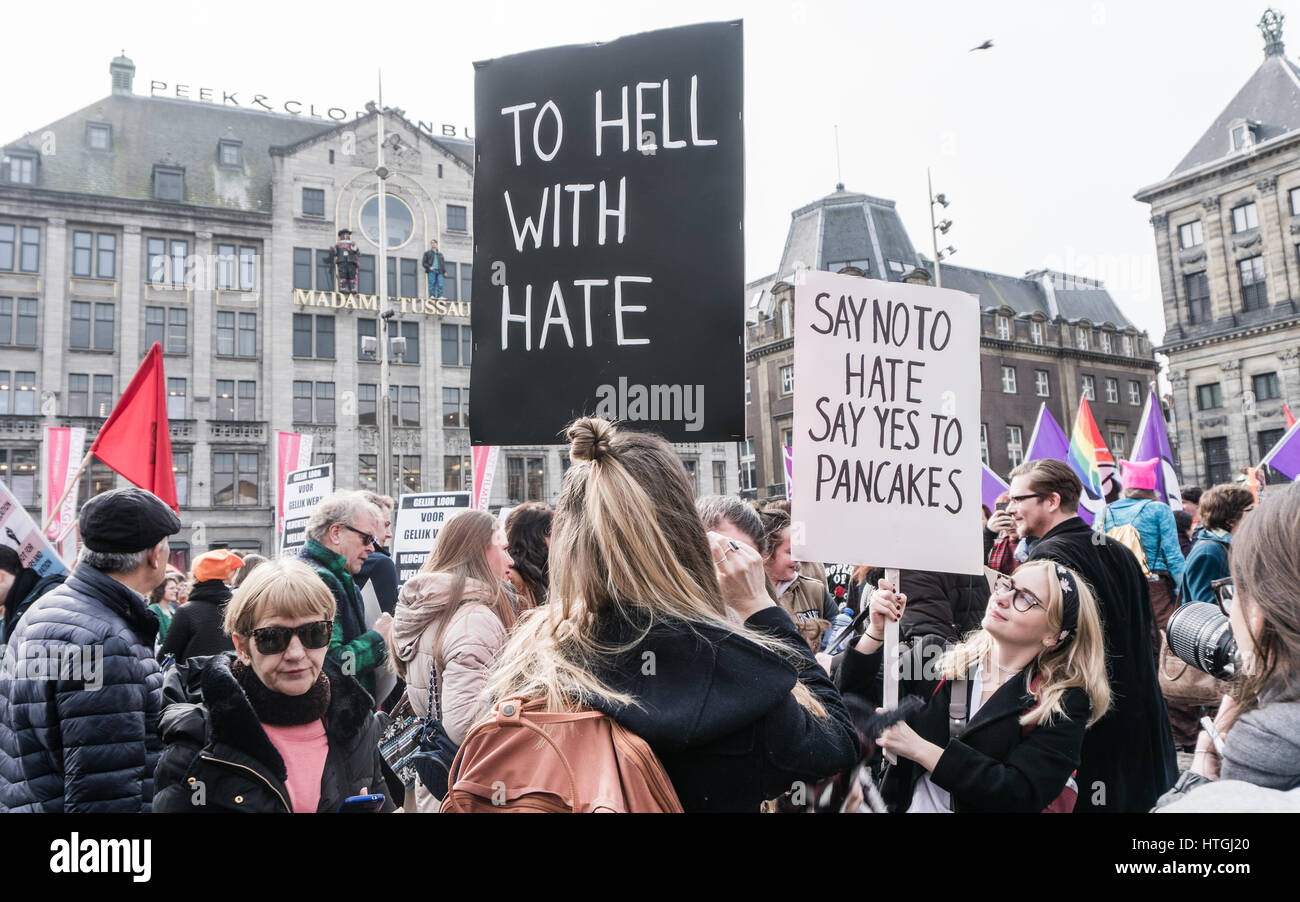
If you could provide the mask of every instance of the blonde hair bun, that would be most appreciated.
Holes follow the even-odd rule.
[[[595,417],[585,417],[575,421],[567,430],[566,434],[571,443],[570,456],[573,461],[597,461],[611,453],[611,441],[614,434],[614,425],[607,420]]]

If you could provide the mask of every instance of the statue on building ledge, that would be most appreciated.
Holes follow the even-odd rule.
[[[359,252],[357,246],[351,237],[350,229],[345,228],[338,231],[338,241],[329,251],[330,263],[337,268],[337,283],[339,291],[353,294],[357,293],[357,276],[359,265]]]

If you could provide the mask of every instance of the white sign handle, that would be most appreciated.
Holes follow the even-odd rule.
[[[886,623],[884,633],[884,681],[883,702],[886,710],[897,708],[899,701],[899,661],[900,639],[900,621],[891,620]],[[899,590],[899,568],[886,568],[885,577],[896,594]],[[896,756],[890,752],[885,752],[884,757],[891,764],[897,764]]]

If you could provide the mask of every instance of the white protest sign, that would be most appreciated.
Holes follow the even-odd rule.
[[[284,492],[284,531],[281,548],[282,554],[296,553],[306,542],[306,526],[315,507],[334,490],[333,463],[291,471],[285,479]]]
[[[46,537],[42,533],[40,527],[30,516],[21,502],[4,483],[0,480],[0,543],[9,546],[15,550],[23,567],[34,570],[41,577],[54,573],[64,572],[68,569]]]
[[[465,492],[404,494],[399,498],[392,547],[394,561],[397,567],[399,586],[416,573],[425,562],[441,529],[452,516],[471,507],[471,493]]]
[[[794,359],[794,400],[792,554],[797,559],[976,574],[982,573],[981,507],[979,313],[978,300],[963,292],[806,270],[796,280]]]

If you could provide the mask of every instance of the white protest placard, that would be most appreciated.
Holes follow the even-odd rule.
[[[54,573],[66,572],[68,568],[57,554],[54,548],[42,533],[40,527],[30,516],[21,502],[4,483],[0,480],[0,543],[9,546],[15,550],[23,567],[34,570],[41,577]]]
[[[399,586],[416,573],[425,562],[441,529],[452,516],[471,507],[471,493],[467,492],[403,494],[398,500],[392,548],[394,561],[397,567]]]
[[[796,280],[794,356],[794,400],[792,554],[796,559],[975,574],[982,573],[980,418],[979,309],[977,300],[964,292],[806,270]]]
[[[286,477],[284,487],[284,530],[280,551],[285,554],[296,553],[306,542],[306,526],[315,507],[334,490],[333,464],[325,464],[292,471]]]

